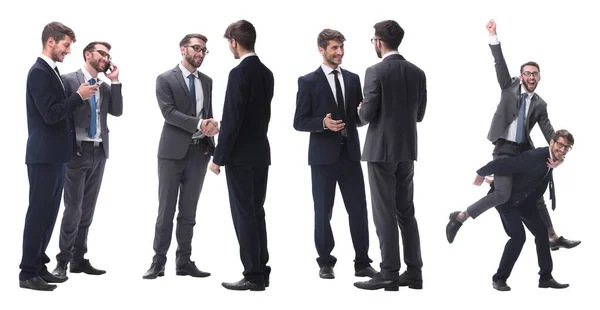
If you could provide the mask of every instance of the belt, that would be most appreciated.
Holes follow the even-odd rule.
[[[201,138],[203,139],[192,139],[192,142],[191,140],[190,144],[195,145],[208,145],[208,142],[206,138]]]
[[[522,146],[526,144],[524,143],[519,143],[508,140],[501,138],[499,138],[498,141],[503,143],[515,146]]]
[[[94,147],[100,147],[102,144],[102,142],[94,141],[84,141],[86,140],[82,141],[82,144],[93,144]]]

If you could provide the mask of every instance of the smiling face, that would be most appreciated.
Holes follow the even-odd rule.
[[[522,69],[519,77],[523,86],[526,88],[527,92],[533,92],[536,88],[541,78],[539,68],[535,66],[531,65],[525,65]]]
[[[108,67],[110,63],[110,56],[109,51],[110,51],[107,47],[102,44],[97,44],[94,46],[94,50],[87,52],[86,55],[87,60],[92,68],[93,68],[98,72],[105,72]]]
[[[67,55],[71,53],[70,49],[73,42],[69,36],[64,36],[64,38],[57,42],[51,36],[48,40],[48,46],[50,49],[51,59],[55,62],[62,62]]]
[[[325,49],[319,46],[319,51],[323,58],[323,63],[331,68],[336,69],[342,62],[344,54],[344,46],[343,42],[334,40],[329,40],[326,48]]]
[[[186,46],[181,46],[181,51],[184,57],[184,61],[195,68],[199,68],[202,64],[203,60],[207,53],[206,42],[198,38],[191,38],[189,42]]]
[[[550,143],[550,148],[553,156],[555,160],[564,160],[566,156],[567,153],[572,149],[572,145],[566,140],[562,137],[558,137],[557,141],[551,140]]]

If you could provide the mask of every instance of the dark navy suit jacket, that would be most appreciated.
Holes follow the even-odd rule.
[[[84,102],[78,93],[74,92],[71,96],[67,96],[59,79],[53,68],[42,58],[38,58],[28,73],[26,91],[26,104],[28,127],[28,137],[26,151],[26,164],[55,163],[68,163],[75,156],[76,144],[73,121],[71,114],[77,109],[82,106]]]
[[[230,71],[223,110],[221,126],[217,144],[213,159],[214,163],[220,166],[231,165],[242,165],[259,166],[271,164],[270,147],[267,135],[271,113],[271,102],[274,90],[274,78],[272,72],[259,60],[258,56],[249,56],[241,61],[239,65]]]
[[[549,147],[542,147],[529,150],[516,157],[501,158],[494,160],[477,170],[477,174],[481,176],[486,176],[496,174],[513,175],[511,197],[507,203],[497,207],[499,211],[507,211],[511,208],[530,203],[535,201],[544,194],[549,184],[552,183],[552,169],[547,167],[547,162],[550,157]],[[553,206],[553,210],[555,207],[555,198],[553,185],[551,186],[550,196]]]
[[[299,131],[311,132],[309,143],[308,165],[315,165],[332,164],[337,162],[340,152],[341,131],[335,132],[324,129],[323,120],[328,113],[332,113],[332,119],[337,120],[341,119],[332,90],[323,70],[320,66],[317,70],[298,79],[298,88],[295,114],[294,119],[294,128]],[[344,86],[345,111],[346,115],[345,126],[347,130],[347,145],[350,161],[360,161],[360,146],[357,126],[362,126],[357,114],[357,106],[363,100],[359,76],[341,68]]]

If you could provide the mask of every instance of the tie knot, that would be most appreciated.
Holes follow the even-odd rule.
[[[96,82],[95,78],[91,78],[89,81],[89,85],[93,85],[97,83]]]
[[[333,74],[336,76],[340,73],[339,72],[338,70],[333,70],[332,73]]]
[[[195,77],[196,76],[192,73],[191,72],[188,76],[188,79],[193,80]]]
[[[528,94],[527,93],[523,93],[521,94],[522,98],[522,99],[526,99],[528,96]]]

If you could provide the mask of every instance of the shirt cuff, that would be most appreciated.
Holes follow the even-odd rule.
[[[497,35],[493,35],[489,37],[490,43],[488,44],[492,45],[496,45],[500,44],[499,39],[498,41],[498,37]]]
[[[201,126],[202,126],[203,119],[200,119],[198,123],[197,128],[199,130],[201,130]]]

